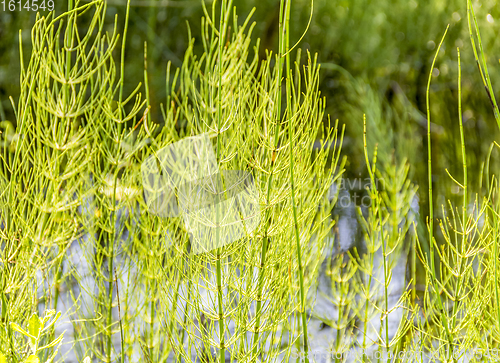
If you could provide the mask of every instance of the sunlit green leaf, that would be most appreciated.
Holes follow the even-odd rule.
[[[26,363],[38,363],[40,362],[38,357],[34,355],[31,355],[27,358]]]
[[[40,333],[40,331],[43,327],[42,328],[42,323],[40,319],[36,313],[33,313],[29,320],[29,332],[32,337],[31,340],[32,344],[34,345],[39,337]]]

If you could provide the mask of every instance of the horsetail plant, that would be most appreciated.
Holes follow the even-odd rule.
[[[166,292],[166,306],[181,298],[182,313],[175,317],[180,329],[173,339],[176,353],[188,359],[193,350],[211,361],[213,356],[219,360],[223,351],[235,359],[245,361],[259,358],[268,361],[284,353],[286,358],[297,337],[291,319],[296,307],[296,280],[297,262],[288,243],[293,224],[290,181],[286,173],[289,169],[291,144],[286,129],[281,128],[281,108],[280,104],[281,72],[278,66],[271,68],[271,55],[259,65],[257,55],[250,63],[246,63],[247,51],[251,39],[244,32],[249,20],[239,27],[233,14],[234,23],[232,41],[222,48],[218,47],[218,34],[222,34],[227,25],[221,25],[218,31],[210,30],[214,23],[212,19],[204,19],[202,36],[205,52],[198,61],[188,48],[183,66],[174,78],[180,81],[179,97],[174,94],[171,98],[187,121],[191,134],[206,133],[216,136],[220,148],[219,167],[223,170],[252,170],[259,197],[259,203],[264,206],[261,225],[255,234],[250,234],[237,243],[223,247],[219,256],[211,250],[195,259],[181,251],[179,257],[193,276],[190,281],[201,278],[203,282],[193,294],[184,286],[179,294],[173,291]],[[295,142],[300,148],[295,150],[298,161],[293,165],[302,175],[295,188],[303,212],[297,222],[301,229],[301,249],[306,262],[303,267],[309,274],[303,285],[310,286],[317,272],[324,243],[324,236],[332,226],[327,220],[332,204],[326,201],[328,184],[338,175],[339,152],[337,147],[329,162],[327,158],[338,141],[335,135],[336,129],[326,130],[322,147],[317,151],[313,150],[314,139],[323,133],[321,126],[324,105],[317,92],[318,64],[310,59],[308,67],[304,69],[305,85],[301,83],[301,71],[298,63],[296,70],[290,109],[295,111],[294,117],[286,116],[298,132]],[[224,337],[219,320],[221,310],[224,318]],[[203,266],[213,266],[215,261],[215,276]],[[182,333],[197,330],[200,337]],[[218,274],[217,260],[221,260],[222,273]],[[222,58],[222,68],[219,73],[217,59]],[[172,283],[178,279],[179,272],[174,272]],[[235,127],[244,121],[248,128]],[[221,101],[220,107],[213,101],[219,99],[219,92]],[[217,57],[215,49],[222,53],[222,57]],[[237,58],[232,56],[232,51],[241,55]],[[165,111],[165,119],[172,117]],[[205,295],[205,304],[199,295]],[[219,109],[222,115],[219,126]],[[214,303],[215,311],[209,308]]]
[[[166,67],[166,102],[157,106],[149,88],[148,46],[144,46],[144,84],[139,83],[126,95],[126,43],[131,1],[127,1],[122,39],[119,43],[117,19],[111,34],[105,31],[106,1],[69,1],[67,13],[37,17],[31,33],[32,51],[27,61],[22,54],[23,40],[20,36],[21,64],[19,103],[13,103],[16,125],[3,121],[0,157],[0,363],[68,361],[140,362],[189,361],[216,362],[287,362],[295,360],[313,361],[314,336],[307,315],[317,316],[312,297],[328,245],[335,223],[331,216],[336,199],[327,192],[343,175],[345,160],[339,155],[344,130],[325,117],[325,100],[319,93],[319,58],[290,46],[291,1],[280,0],[278,51],[259,58],[259,41],[253,41],[252,13],[240,22],[230,0],[213,1],[210,14],[204,2],[200,37],[195,39],[188,26],[189,43],[181,68]],[[391,157],[390,145],[380,142],[370,159],[367,145],[366,120],[363,124],[363,152],[370,183],[365,190],[371,205],[356,208],[364,246],[330,256],[326,264],[334,313],[321,320],[334,329],[331,354],[336,362],[359,361],[393,361],[399,353],[412,353],[415,361],[459,362],[471,350],[486,351],[499,348],[500,304],[498,253],[500,222],[498,179],[493,166],[493,144],[484,170],[487,180],[487,193],[474,195],[469,176],[461,98],[461,67],[458,53],[458,114],[463,181],[448,174],[461,195],[461,204],[442,208],[443,220],[434,223],[429,75],[427,90],[429,253],[424,253],[420,240],[411,228],[417,188],[411,183],[408,162]],[[467,1],[468,23],[475,58],[496,119],[500,118],[471,1]],[[395,288],[393,275],[404,271],[409,241],[414,239],[425,271],[425,292],[417,295],[415,266],[412,270],[412,287]],[[151,109],[161,109],[162,119],[157,121]],[[87,31],[82,31],[82,19],[88,19]],[[433,70],[444,36],[432,64]]]

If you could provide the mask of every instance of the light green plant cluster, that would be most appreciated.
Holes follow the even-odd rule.
[[[109,34],[102,28],[106,5],[102,0],[88,3],[76,2],[63,16],[38,17],[32,31],[33,52],[26,66],[23,59],[15,141],[5,144],[2,156],[2,256],[2,350],[10,362],[24,361],[20,351],[22,340],[13,333],[14,327],[21,326],[39,305],[58,309],[70,303],[67,319],[73,322],[72,349],[80,360],[89,355],[101,361],[161,361],[173,356],[189,361],[197,357],[224,362],[227,355],[238,361],[286,359],[298,338],[307,330],[306,297],[317,276],[326,239],[333,224],[330,215],[334,202],[328,198],[329,187],[341,175],[340,147],[342,135],[335,124],[323,127],[325,101],[318,91],[319,65],[313,56],[306,54],[307,63],[302,66],[300,51],[292,68],[284,24],[278,54],[259,61],[256,44],[251,55],[251,29],[249,18],[240,25],[230,3],[222,1],[220,22],[216,25],[217,7],[202,20],[204,52],[200,57],[193,54],[193,37],[181,68],[170,77],[170,64],[167,68],[168,97],[162,108],[164,120],[151,120],[149,101],[147,51],[145,46],[144,79],[145,99],[140,93],[141,83],[131,95],[123,95],[126,25],[120,49],[117,31]],[[180,218],[160,218],[149,211],[142,197],[140,163],[158,150],[187,136],[208,133],[215,148],[219,170],[243,170],[253,173],[262,215],[258,229],[233,243],[202,254],[193,254],[190,237]],[[212,225],[217,239],[224,230],[224,215],[218,216]],[[93,14],[85,32],[80,20],[82,13]],[[34,352],[44,362],[56,352]],[[121,50],[121,63],[117,66],[112,53]],[[54,331],[49,332],[45,346],[50,349]],[[282,3],[282,17],[290,13]]]
[[[368,158],[365,138],[365,154],[372,185],[369,191],[372,202],[367,218],[359,213],[367,247],[366,255],[339,256],[328,273],[335,282],[332,286],[339,315],[338,321],[332,325],[344,336],[337,336],[332,352],[338,361],[351,361],[353,356],[348,349],[360,345],[362,352],[355,361],[471,362],[496,361],[499,355],[498,334],[499,308],[498,280],[498,183],[495,171],[490,169],[492,152],[496,144],[491,145],[488,158],[482,166],[481,184],[485,186],[486,192],[472,194],[468,187],[466,140],[462,123],[461,80],[460,53],[458,49],[458,73],[459,125],[463,172],[462,181],[448,173],[452,182],[461,189],[462,204],[442,206],[442,214],[446,219],[437,221],[445,244],[438,244],[434,230],[433,203],[429,203],[430,209],[428,224],[429,239],[432,243],[428,250],[418,239],[412,247],[412,254],[417,253],[425,268],[426,278],[423,296],[417,296],[415,289],[415,264],[411,268],[412,281],[397,303],[397,308],[404,309],[397,331],[389,338],[387,327],[390,315],[396,308],[390,309],[387,303],[388,289],[391,279],[391,254],[396,253],[398,244],[408,233],[408,207],[411,203],[415,190],[406,182],[407,168],[384,175],[384,181],[395,180],[394,187],[376,190],[374,176],[376,161],[371,164]],[[487,94],[491,101],[494,118],[499,121],[499,113],[489,75],[478,26],[472,5],[468,1],[467,10],[470,33],[474,53]],[[430,74],[427,92],[428,117],[429,199],[433,200],[431,176],[432,172],[430,94]],[[372,267],[377,248],[382,248],[383,274],[377,274]],[[367,325],[380,316],[379,330],[370,341]],[[362,340],[354,343],[348,338],[356,329],[363,331]],[[367,355],[368,347],[374,344],[381,353]],[[354,278],[359,270],[368,277],[357,282]],[[378,282],[383,286],[382,294],[376,292]],[[380,235],[378,247],[372,242]],[[441,43],[436,52],[438,56]],[[356,299],[358,293],[362,298]]]
[[[434,226],[429,78],[427,94],[429,205],[429,247],[419,241],[411,211],[418,190],[409,179],[409,165],[384,151],[380,160],[377,147],[369,157],[365,119],[363,134],[364,155],[371,183],[366,191],[371,203],[367,210],[357,209],[365,247],[334,254],[323,264],[327,242],[334,232],[331,214],[336,200],[329,197],[330,185],[339,183],[345,163],[340,154],[343,132],[336,123],[325,123],[325,99],[319,94],[319,66],[316,56],[293,49],[289,38],[291,1],[280,1],[278,52],[259,59],[258,43],[252,44],[250,16],[240,22],[230,0],[213,3],[210,14],[206,7],[199,41],[189,33],[189,44],[182,66],[171,73],[170,63],[166,68],[167,99],[161,106],[150,104],[147,45],[144,49],[144,81],[129,96],[123,92],[128,11],[121,43],[116,28],[111,35],[104,30],[105,1],[98,0],[87,3],[77,1],[61,16],[38,17],[31,34],[33,47],[28,63],[21,57],[19,104],[12,103],[16,116],[16,127],[6,127],[0,155],[0,212],[1,280],[0,363],[64,361],[62,335],[56,333],[57,309],[66,308],[73,332],[67,335],[71,351],[79,361],[145,361],[262,362],[291,361],[298,350],[306,363],[313,359],[308,321],[314,310],[315,283],[323,267],[331,283],[330,303],[335,306],[337,317],[322,321],[336,332],[327,358],[331,361],[396,361],[440,362],[487,361],[499,346],[500,306],[498,251],[500,224],[498,181],[488,159],[483,167],[486,192],[474,194],[468,189],[465,134],[459,118],[463,179],[449,176],[462,192],[462,205],[442,206],[445,219],[437,222],[445,244],[436,242]],[[215,218],[203,227],[210,230],[218,248],[194,254],[194,240],[181,217],[162,218],[151,211],[144,199],[140,165],[167,145],[201,134],[209,134],[219,171],[249,171],[254,179],[260,211],[260,226],[229,244],[220,243],[229,223],[222,206],[229,192],[216,193]],[[472,47],[498,124],[500,118],[471,2],[467,3]],[[393,270],[409,254],[411,264],[401,292],[394,297]],[[425,290],[419,295],[415,287],[417,255],[425,268]],[[164,120],[153,120],[150,109],[159,106]],[[194,41],[203,43],[203,53],[195,54]],[[81,24],[82,14],[91,15],[89,24]],[[459,76],[459,115],[461,101]]]
[[[28,344],[30,353],[27,357],[26,362],[33,363],[37,363],[40,361],[38,357],[39,352],[55,347],[59,346],[63,338],[63,334],[47,344],[42,346],[40,344],[42,336],[48,333],[60,317],[61,313],[57,314],[52,321],[48,321],[55,315],[55,310],[48,310],[43,319],[40,319],[35,312],[29,319],[29,325],[28,332],[15,323],[12,323],[12,328],[17,332],[21,334],[26,338],[28,338]],[[53,354],[47,358],[46,362],[51,363],[57,355],[57,348]]]
[[[493,150],[498,146],[497,142],[491,145],[488,158],[481,167],[481,192],[472,193],[468,184],[466,137],[464,132],[462,116],[461,73],[460,54],[458,49],[458,125],[462,155],[463,177],[457,178],[448,173],[451,182],[459,187],[462,203],[455,205],[450,201],[442,207],[443,220],[437,220],[438,231],[434,229],[431,136],[430,85],[432,75],[429,75],[427,94],[429,203],[430,210],[427,228],[431,247],[419,241],[414,227],[417,221],[411,219],[410,209],[416,190],[407,179],[408,169],[404,162],[400,166],[385,150],[381,160],[377,161],[377,147],[371,162],[368,157],[366,137],[363,138],[366,162],[371,182],[368,192],[371,203],[365,214],[358,207],[358,215],[367,249],[361,253],[355,248],[349,253],[338,253],[328,262],[326,274],[331,282],[329,301],[335,308],[336,319],[320,318],[336,332],[329,351],[331,361],[444,362],[472,362],[495,361],[499,358],[498,333],[499,306],[498,281],[498,183],[493,161]],[[472,4],[468,1],[467,10],[470,34],[474,53],[484,85],[492,106],[494,119],[498,122],[499,113],[488,71],[485,54]],[[408,247],[411,251],[407,279],[408,286],[396,302],[388,303],[393,269],[397,260],[404,258]],[[415,259],[417,254],[423,264],[426,278],[423,295],[417,294],[415,283],[416,278]],[[400,325],[389,334],[390,319],[399,309],[401,314],[395,316]],[[385,181],[383,187],[378,188],[376,177]],[[375,130],[379,135],[390,130]],[[438,243],[438,232],[444,243]],[[437,48],[436,59],[439,52],[442,43]],[[383,136],[380,140],[384,148]]]

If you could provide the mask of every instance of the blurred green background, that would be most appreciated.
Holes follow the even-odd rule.
[[[320,88],[327,101],[327,113],[347,126],[343,152],[348,158],[346,177],[354,178],[366,175],[363,151],[363,113],[367,116],[369,149],[378,144],[379,160],[387,164],[407,159],[411,165],[410,177],[419,187],[421,219],[428,209],[427,198],[426,86],[431,64],[440,39],[449,23],[450,28],[434,69],[431,91],[432,133],[436,205],[441,205],[448,198],[458,201],[460,190],[450,181],[445,168],[460,181],[462,171],[458,121],[457,46],[461,51],[462,59],[463,117],[472,191],[478,191],[481,166],[494,139],[498,139],[498,129],[473,56],[467,25],[466,0],[314,0],[314,12],[311,26],[299,46],[317,54],[322,67]],[[201,1],[131,0],[126,59],[126,86],[130,92],[144,78],[144,42],[148,41],[148,67],[153,119],[161,121],[160,103],[166,98],[166,65],[169,60],[176,68],[181,65],[188,38],[188,22],[191,33],[198,41],[203,10]],[[26,11],[0,12],[0,116],[2,120],[15,120],[9,96],[17,103],[19,72],[19,34],[22,34],[25,57],[29,55],[30,29],[35,20],[35,14]],[[267,49],[277,51],[279,0],[234,0],[234,5],[242,23],[254,6],[254,39],[261,38],[259,53],[264,58]],[[500,88],[500,8],[495,0],[473,1],[481,31],[494,88]],[[310,0],[293,0],[291,13],[292,43],[299,39],[307,27],[311,6]],[[123,26],[126,0],[109,0],[107,14],[108,25],[111,32],[117,14],[119,27]],[[56,1],[57,14],[67,9],[67,1]],[[210,13],[212,2],[206,1],[206,7]],[[195,44],[201,52],[201,40]]]

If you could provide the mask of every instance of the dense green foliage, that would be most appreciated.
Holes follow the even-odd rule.
[[[310,4],[304,1],[263,2],[243,20],[235,15],[250,11],[245,4],[226,0],[203,5],[166,2],[143,8],[100,1],[68,3],[68,8],[32,20],[27,14],[9,14],[9,26],[0,30],[12,38],[20,25],[31,33],[20,32],[18,86],[9,86],[3,70],[0,88],[17,96],[9,101],[0,93],[2,128],[0,162],[0,316],[0,362],[101,361],[171,361],[236,362],[317,361],[395,361],[446,362],[494,360],[500,346],[500,286],[498,256],[500,217],[496,155],[500,116],[493,88],[499,77],[485,55],[497,50],[495,2],[434,2],[426,5],[411,1],[315,1],[312,23],[299,46],[293,46],[307,28]],[[218,244],[233,224],[216,203],[214,220],[206,220],[201,212],[193,222],[212,231],[218,248],[195,254],[195,234],[182,217],[164,218],[152,212],[144,198],[141,164],[167,145],[201,134],[207,135],[214,149],[222,183],[228,185],[231,170],[248,171],[254,178],[260,217],[258,227],[230,244]],[[346,251],[339,247],[334,209],[342,179],[361,175],[370,180],[364,192],[370,203],[356,209],[363,243]],[[329,350],[318,354],[309,348],[314,334],[307,324],[313,316],[335,331]],[[320,315],[315,309],[320,274],[327,276],[335,318]],[[408,254],[403,292],[394,295],[393,272]],[[187,36],[169,32],[183,16],[190,18]],[[2,69],[13,64],[13,50],[0,57]],[[63,319],[69,327],[65,334],[56,328]],[[252,221],[242,209],[239,216],[246,224]],[[216,192],[217,202],[228,194]]]

